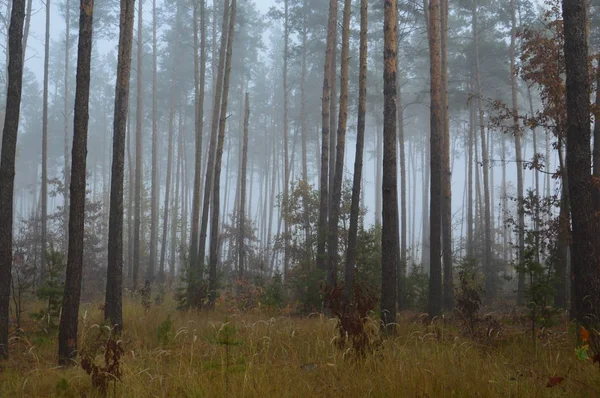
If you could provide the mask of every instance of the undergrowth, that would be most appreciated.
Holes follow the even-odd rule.
[[[152,306],[147,313],[139,300],[126,299],[124,309],[125,329],[117,341],[102,324],[102,313],[97,304],[83,304],[80,327],[82,355],[78,360],[80,366],[60,368],[56,366],[56,346],[54,341],[38,345],[27,332],[11,339],[11,357],[0,364],[0,397],[200,397],[329,397],[402,396],[413,397],[472,396],[489,397],[502,396],[527,397],[600,396],[600,373],[592,358],[578,357],[572,331],[567,320],[562,318],[533,345],[526,325],[510,322],[510,318],[498,316],[496,321],[502,323],[502,337],[489,342],[485,339],[473,339],[456,316],[445,319],[443,325],[422,324],[415,313],[403,313],[398,316],[397,335],[383,339],[375,353],[349,361],[347,352],[354,350],[350,331],[345,341],[346,349],[340,350],[340,323],[321,314],[312,314],[303,317],[254,311],[249,313],[176,311],[177,303],[167,296],[162,304]],[[368,331],[378,329],[375,315],[371,318],[362,316],[354,318],[343,330],[350,330],[355,322],[363,322]],[[94,381],[82,367],[87,361],[98,374],[105,375],[104,381]],[[35,330],[35,323],[21,325],[23,330]]]

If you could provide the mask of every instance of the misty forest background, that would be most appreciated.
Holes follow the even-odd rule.
[[[427,312],[431,318],[459,309],[467,325],[481,305],[500,311],[528,311],[535,328],[566,311],[592,331],[598,309],[584,299],[599,288],[595,243],[597,196],[592,176],[600,174],[600,151],[591,152],[591,142],[600,139],[600,127],[593,118],[600,100],[598,0],[573,2],[577,20],[570,26],[559,1],[516,0],[332,1],[314,0],[101,0],[0,0],[0,121],[5,121],[2,146],[3,183],[11,180],[10,164],[14,156],[14,190],[2,184],[0,269],[7,278],[2,286],[0,353],[8,355],[8,336],[23,331],[29,301],[45,303],[32,319],[58,331],[60,363],[76,358],[79,303],[101,302],[105,318],[119,330],[128,328],[123,318],[123,298],[157,303],[174,298],[179,309],[220,310],[233,302],[241,309],[268,308],[303,314],[322,311],[343,321],[352,307],[362,316],[375,309],[390,333],[400,311]],[[23,76],[20,100],[15,96],[17,76]]]

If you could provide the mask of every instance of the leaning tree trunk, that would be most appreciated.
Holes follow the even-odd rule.
[[[105,319],[109,321],[111,325],[116,325],[119,331],[123,327],[122,308],[123,273],[123,192],[124,172],[125,138],[127,119],[132,50],[133,26],[135,7],[135,0],[121,0],[120,7],[120,26],[117,68],[117,78],[115,92],[114,121],[113,149],[111,177],[110,209],[109,224],[107,277],[105,306]]]
[[[381,321],[387,333],[393,333],[396,319],[397,287],[397,266],[399,251],[399,235],[397,169],[396,109],[397,39],[397,2],[393,0],[385,0],[384,7],[384,70],[383,74],[384,94],[383,165],[382,194],[382,268],[381,275],[382,279],[381,292]]]
[[[320,186],[320,197],[317,244],[317,268],[322,271],[326,271],[327,257],[325,251],[327,239],[328,226],[327,222],[329,198],[329,160],[330,128],[331,74],[334,45],[336,33],[338,6],[337,0],[330,0],[329,7],[329,16],[325,58],[322,101],[322,132],[321,155]]]
[[[70,193],[68,252],[66,273],[58,340],[59,347],[58,352],[60,365],[75,364],[72,360],[77,357],[79,308],[82,277],[85,227],[86,168],[90,86],[94,0],[81,0],[75,100],[74,109],[74,123]]]
[[[431,176],[430,189],[430,217],[429,221],[430,239],[430,267],[428,311],[431,318],[441,315],[442,305],[442,275],[441,252],[441,225],[442,173],[442,150],[444,127],[442,115],[443,109],[440,51],[440,0],[430,0],[429,5],[429,23],[428,27],[430,59],[430,90],[431,94],[430,137],[431,158],[430,163]]]
[[[337,134],[336,133],[337,143],[335,165],[333,172],[334,177],[329,218],[328,245],[328,264],[327,281],[329,288],[334,288],[337,284],[337,277],[339,258],[338,248],[339,236],[339,222],[342,191],[342,184],[344,167],[345,145],[347,125],[348,97],[349,53],[350,22],[351,12],[351,0],[345,0],[343,14],[341,59],[340,98],[339,112]]]
[[[211,224],[210,251],[209,256],[209,295],[208,304],[211,309],[214,309],[216,297],[217,283],[217,270],[219,239],[219,208],[221,167],[223,151],[227,112],[230,74],[231,70],[231,62],[235,28],[236,12],[236,0],[232,0],[230,11],[230,16],[228,25],[227,42],[227,49],[224,73],[222,99],[220,112],[218,137],[214,171],[213,192],[213,210]],[[227,13],[227,7],[225,7],[225,13]]]
[[[360,199],[362,176],[366,111],[367,83],[367,63],[368,41],[367,37],[368,27],[368,0],[361,0],[360,25],[359,88],[358,118],[357,125],[357,133],[354,168],[349,230],[348,235],[348,246],[346,259],[345,278],[345,299],[348,303],[352,297],[354,286],[354,280],[356,260],[356,250],[358,227]]]
[[[216,82],[213,82],[213,87],[214,95],[212,112],[211,129],[208,158],[205,180],[202,216],[200,228],[198,256],[201,266],[198,274],[203,275],[203,267],[205,255],[208,222],[209,214],[211,193],[213,188],[215,156],[219,124],[220,108],[223,86],[223,81],[225,57],[227,42],[227,35],[229,0],[224,0],[223,15],[221,34],[221,42],[219,52],[219,57]]]
[[[19,124],[22,87],[23,64],[23,47],[22,42],[25,13],[25,0],[13,0],[12,5],[8,39],[8,78],[6,102],[6,110],[2,138],[2,147],[0,161],[0,219],[0,357],[8,357],[9,304],[11,280],[11,273],[13,253],[13,201],[15,166],[17,136]]]
[[[600,316],[600,274],[598,250],[598,222],[593,202],[593,181],[590,173],[592,155],[590,145],[591,138],[589,89],[588,54],[585,8],[585,0],[569,0],[562,3],[565,42],[564,48],[566,71],[567,129],[567,141],[566,164],[568,172],[569,196],[577,200],[577,205],[571,207],[572,225],[572,268],[577,317],[578,321],[590,331],[591,345],[594,354],[598,354],[599,348],[597,332]]]

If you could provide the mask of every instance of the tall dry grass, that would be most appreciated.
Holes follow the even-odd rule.
[[[596,365],[578,360],[566,324],[546,333],[534,346],[525,329],[509,326],[502,334],[487,341],[474,341],[450,323],[425,324],[417,321],[401,320],[396,337],[387,339],[376,353],[357,361],[349,350],[338,349],[335,321],[318,314],[307,317],[271,316],[258,314],[178,313],[173,302],[168,301],[145,312],[141,305],[129,300],[124,307],[125,331],[121,339],[125,352],[122,362],[123,379],[109,388],[109,396],[128,397],[449,397],[521,397],[598,396],[600,389],[600,374]],[[94,397],[100,395],[92,386],[90,377],[78,366],[65,369],[56,366],[56,345],[54,339],[41,339],[28,335],[11,340],[11,359],[0,364],[0,397]],[[80,329],[83,350],[86,338],[101,328],[102,310],[91,305],[83,305]],[[545,387],[552,376],[566,377],[561,384],[552,388]],[[102,352],[96,357],[101,363]]]

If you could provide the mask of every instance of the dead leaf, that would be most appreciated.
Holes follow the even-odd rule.
[[[564,377],[557,376],[553,376],[555,377],[550,378],[548,382],[546,387],[550,388],[555,387],[561,384],[565,379]]]
[[[590,341],[590,334],[585,327],[581,326],[580,329],[580,339],[584,342],[589,343]]]

